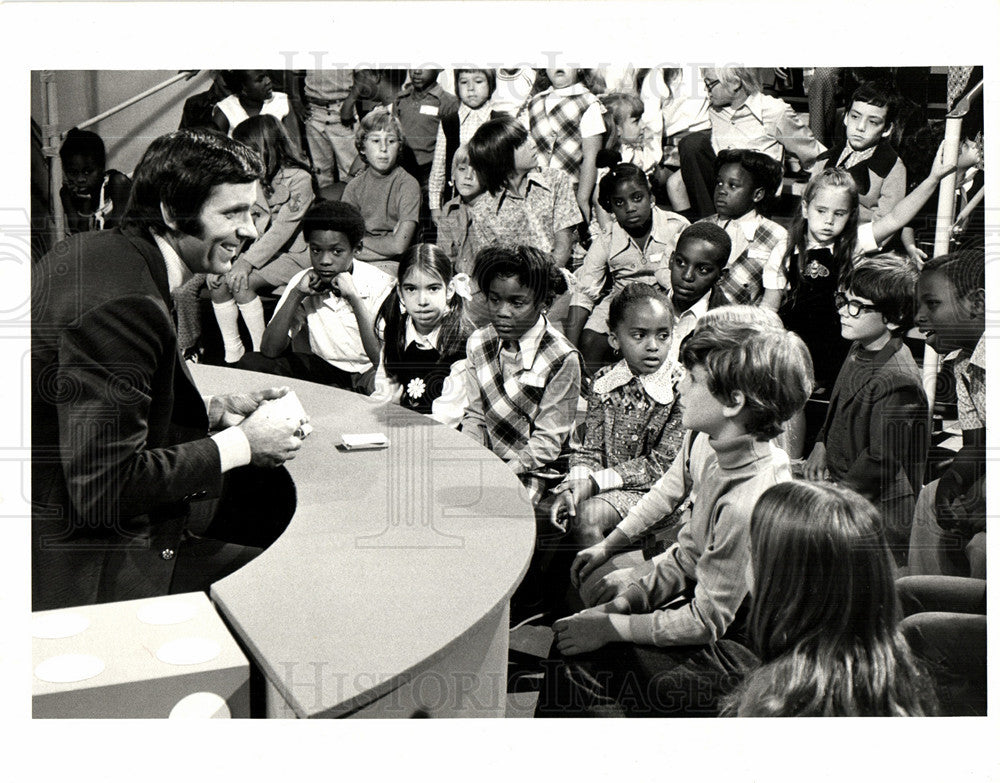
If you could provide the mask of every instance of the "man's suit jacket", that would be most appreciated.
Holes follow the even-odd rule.
[[[219,449],[209,437],[206,408],[178,352],[164,258],[145,232],[118,230],[78,235],[58,245],[32,269],[32,573],[34,610],[160,595],[168,591],[182,530],[192,517],[210,517],[223,488]]]

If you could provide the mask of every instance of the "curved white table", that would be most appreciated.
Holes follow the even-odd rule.
[[[247,566],[213,585],[210,595],[268,681],[267,710],[268,717],[316,717],[503,716],[505,707],[509,598],[527,570],[536,531],[531,506],[519,481],[496,456],[464,435],[396,405],[381,405],[359,395],[317,384],[211,366],[195,366],[192,372],[203,394],[244,391],[286,384],[295,390],[315,427],[295,459],[286,464],[297,487],[298,503],[292,522],[275,544]],[[387,450],[348,452],[337,448],[343,433],[384,432],[391,442]]]

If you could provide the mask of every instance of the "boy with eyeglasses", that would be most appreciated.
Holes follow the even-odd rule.
[[[880,508],[887,540],[901,565],[905,559],[916,494],[922,484],[923,465],[927,454],[927,401],[918,367],[902,337],[913,324],[915,291],[919,272],[908,258],[882,254],[859,263],[845,277],[835,297],[843,337],[854,342],[834,385],[826,420],[803,470],[809,480],[831,480],[861,493]]]

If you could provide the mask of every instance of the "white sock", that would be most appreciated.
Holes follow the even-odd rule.
[[[252,300],[244,303],[238,303],[238,307],[250,334],[254,351],[259,351],[265,327],[264,315],[262,303],[259,297],[255,296]]]
[[[232,363],[237,361],[244,355],[244,348],[238,330],[238,322],[239,312],[235,300],[229,300],[220,303],[213,301],[213,308],[223,339],[225,350],[225,362]]]

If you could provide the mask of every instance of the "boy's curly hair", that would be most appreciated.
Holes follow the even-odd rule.
[[[550,254],[532,247],[522,245],[506,246],[501,245],[483,248],[476,256],[473,274],[483,294],[488,295],[492,281],[499,277],[513,277],[533,292],[533,301],[547,307],[551,305],[557,295],[564,293],[568,290],[567,280],[562,271],[554,262]]]
[[[732,321],[717,320],[707,324],[700,323],[680,345],[680,360],[689,371],[697,365],[705,369],[709,391],[727,405],[732,404],[736,391],[744,396],[743,420],[747,433],[761,441],[770,440],[783,431],[782,424],[803,408],[813,389],[813,367],[809,352],[802,340],[795,333],[776,328]]]

